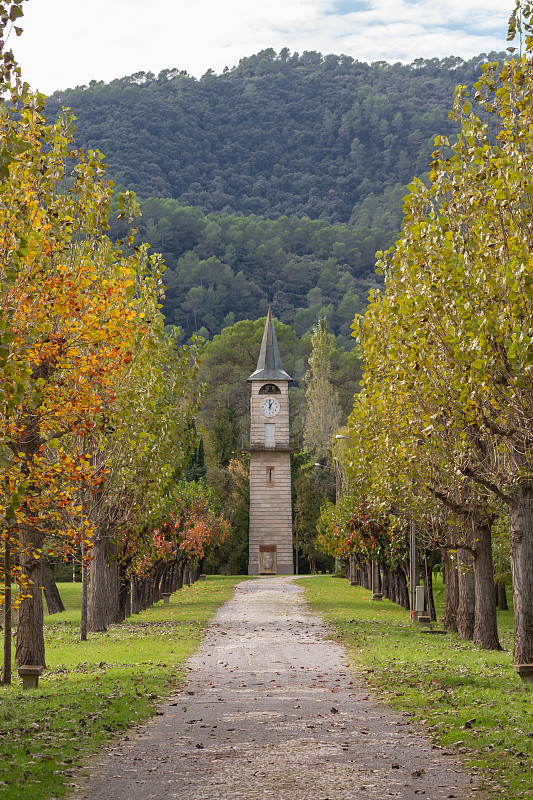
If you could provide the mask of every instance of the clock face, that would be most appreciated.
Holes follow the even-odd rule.
[[[264,415],[268,417],[271,417],[275,415],[279,412],[280,408],[279,402],[275,399],[270,397],[262,401],[261,405],[261,409]]]

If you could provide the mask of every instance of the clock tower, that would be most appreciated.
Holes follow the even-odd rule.
[[[247,380],[251,383],[250,422],[250,507],[249,532],[249,575],[278,574],[293,574],[292,516],[288,386],[292,379],[283,369],[272,315],[269,307],[257,368]]]

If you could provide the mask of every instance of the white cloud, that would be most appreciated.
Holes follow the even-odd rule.
[[[346,14],[347,0],[342,1],[342,13],[335,14],[335,0],[224,0],[197,0],[190,2],[171,0],[95,0],[89,5],[78,0],[31,0],[25,5],[24,34],[12,44],[26,78],[32,86],[46,92],[88,82],[92,79],[108,81],[138,71],[154,71],[175,67],[199,76],[211,67],[219,73],[225,65],[233,66],[243,57],[270,46],[278,51],[286,45],[293,51],[318,50],[324,53],[345,53],[361,60],[410,61],[417,57],[443,57],[451,54],[469,58],[477,53],[505,49],[506,23],[513,4],[502,10],[502,0],[448,0],[446,6],[425,0],[369,0],[368,4],[354,3],[355,11]]]

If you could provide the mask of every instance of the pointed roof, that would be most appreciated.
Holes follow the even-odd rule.
[[[272,380],[277,381],[281,380],[288,381],[292,381],[292,378],[283,369],[275,329],[274,322],[272,318],[271,307],[269,307],[256,371],[248,378],[248,382],[257,380],[264,381]]]

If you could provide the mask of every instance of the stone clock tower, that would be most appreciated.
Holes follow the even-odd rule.
[[[249,568],[249,575],[277,574],[293,574],[292,518],[288,386],[293,379],[283,370],[270,306],[256,370],[248,379],[251,385],[250,470]]]

